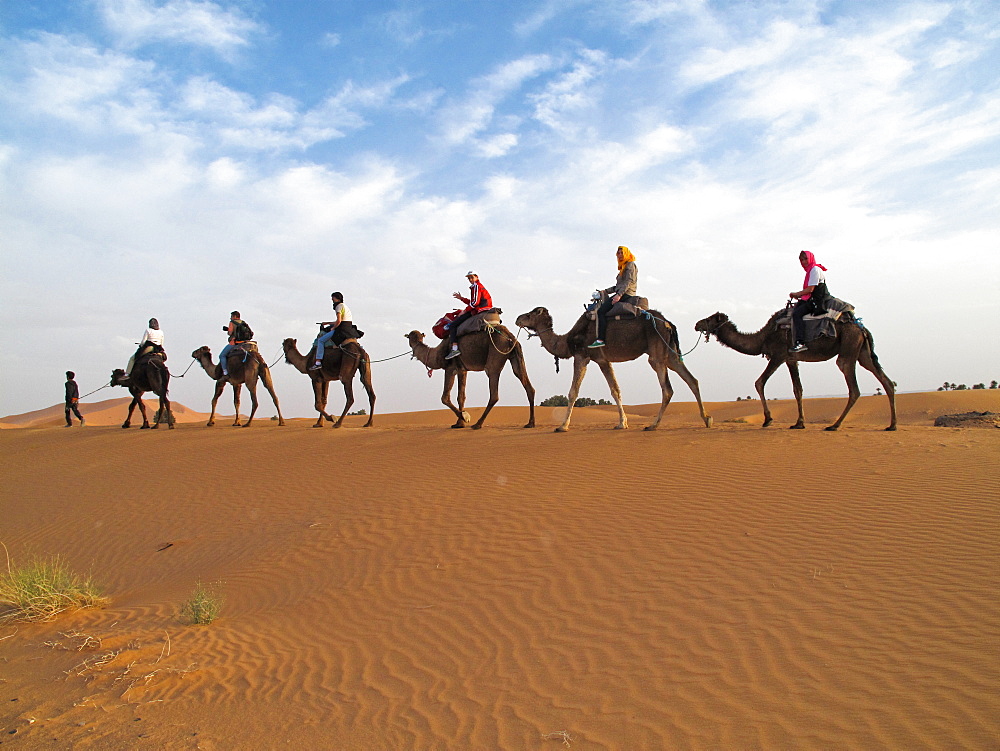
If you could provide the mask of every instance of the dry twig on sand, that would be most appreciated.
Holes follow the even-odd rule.
[[[541,736],[543,740],[561,740],[566,747],[570,747],[572,738],[568,731],[563,730],[562,730],[544,734]]]

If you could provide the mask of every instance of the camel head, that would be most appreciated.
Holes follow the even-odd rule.
[[[706,343],[708,342],[711,334],[712,335],[724,324],[730,321],[726,314],[717,311],[716,313],[697,322],[695,326],[695,330],[704,334]]]
[[[211,357],[211,351],[209,346],[203,346],[193,351],[191,357],[196,360],[201,360],[203,356]]]
[[[120,368],[117,368],[112,371],[109,386],[124,386],[126,385],[122,380],[125,374],[124,370]]]
[[[408,341],[411,347],[415,347],[415,346],[424,342],[425,334],[416,330],[412,330],[412,331],[404,335],[404,336]]]
[[[297,353],[297,339],[293,338],[285,338],[282,343],[282,348],[285,355],[285,361],[288,365],[292,362],[288,359],[288,355],[295,350]]]
[[[552,319],[548,311],[545,307],[536,307],[532,311],[519,315],[514,323],[518,326],[536,331],[540,329],[552,330]]]

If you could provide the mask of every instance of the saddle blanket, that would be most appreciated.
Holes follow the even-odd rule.
[[[502,310],[498,308],[492,308],[476,315],[461,324],[457,332],[459,337],[463,335],[480,331],[485,329],[489,326],[499,326],[502,322],[500,318]]]
[[[824,304],[826,310],[822,313],[805,315],[803,319],[804,330],[803,335],[803,342],[809,342],[823,336],[836,337],[836,322],[845,314],[853,313],[855,307],[847,302],[831,296],[827,298]],[[776,322],[779,328],[790,329],[791,325],[791,308],[788,308],[783,316],[778,318]]]

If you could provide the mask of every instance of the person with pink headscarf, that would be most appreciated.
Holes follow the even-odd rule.
[[[792,310],[791,317],[791,332],[793,344],[789,351],[795,353],[804,351],[808,349],[802,338],[804,334],[803,319],[805,315],[824,311],[824,302],[829,295],[826,284],[825,275],[826,267],[816,262],[814,254],[810,251],[802,250],[799,255],[799,261],[805,272],[805,276],[802,289],[789,293],[789,298],[797,300]]]

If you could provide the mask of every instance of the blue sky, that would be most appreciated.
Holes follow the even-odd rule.
[[[400,354],[409,329],[428,331],[475,268],[512,325],[517,313],[545,304],[560,331],[570,327],[592,289],[613,283],[617,245],[632,247],[640,270],[639,291],[678,326],[685,349],[695,344],[694,322],[722,309],[744,330],[756,330],[802,281],[795,255],[806,247],[827,267],[831,292],[853,303],[873,331],[885,369],[904,391],[1000,378],[998,349],[980,342],[1000,320],[997,286],[1000,231],[1000,8],[994,2],[707,2],[696,0],[501,2],[207,2],[192,0],[104,0],[7,2],[0,12],[0,365],[0,415],[24,412],[58,402],[64,369],[74,369],[84,391],[103,384],[112,368],[123,366],[150,315],[161,320],[175,374],[199,345],[222,348],[221,326],[235,307],[251,322],[269,362],[287,335],[307,345],[317,321],[328,317],[330,290],[344,291],[374,359]],[[686,361],[710,400],[749,395],[763,363],[712,344],[700,346]],[[375,367],[379,412],[436,408],[440,385],[405,357]],[[286,413],[308,416],[312,402],[306,378],[280,362],[273,370]],[[559,375],[534,340],[526,345],[528,368],[540,397],[568,391],[568,368]],[[646,363],[618,367],[626,403],[656,402],[659,390]],[[840,372],[829,362],[804,368],[804,388],[813,395],[845,393]],[[174,381],[173,397],[195,409],[207,409],[212,384],[203,376]],[[502,383],[502,404],[520,404],[519,387],[510,375]],[[582,394],[607,397],[603,378],[590,373]],[[778,373],[768,391],[777,398],[791,395],[786,375]],[[476,381],[471,404],[482,406],[486,387]],[[676,378],[677,399],[691,398]],[[878,385],[865,373],[863,391]]]

